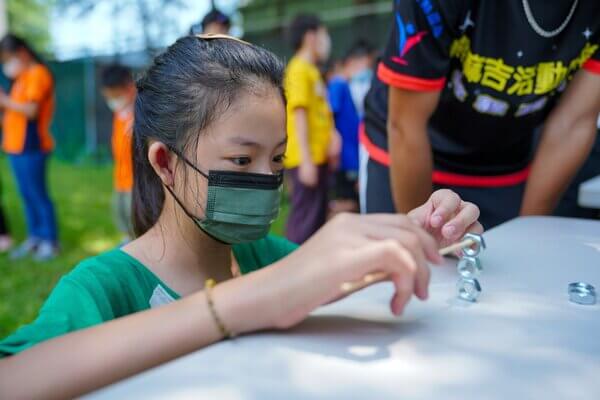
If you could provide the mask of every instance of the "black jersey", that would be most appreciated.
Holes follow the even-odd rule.
[[[531,13],[528,20],[523,0],[394,0],[393,26],[385,53],[377,68],[377,73],[365,104],[365,129],[361,133],[361,140],[373,158],[383,163],[388,162],[386,130],[388,85],[404,89],[420,91],[441,91],[440,103],[429,121],[429,134],[434,156],[435,172],[433,178],[435,183],[474,186],[500,186],[524,182],[531,159],[534,131],[541,125],[574,74],[581,68],[600,75],[600,0],[579,0],[565,29],[555,37],[547,38],[535,31],[530,21],[545,30],[552,30],[565,22],[575,0],[527,0]]]

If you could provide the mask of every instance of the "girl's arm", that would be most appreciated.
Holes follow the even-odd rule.
[[[329,222],[306,243],[287,257],[261,270],[217,285],[212,292],[215,308],[227,329],[239,334],[271,328],[288,328],[303,320],[315,308],[341,296],[343,283],[356,281],[373,272],[385,272],[396,288],[391,303],[392,312],[399,315],[413,294],[422,299],[427,298],[429,271],[425,261],[440,262],[435,240],[409,218],[401,215],[359,215],[341,214]],[[171,304],[125,317],[46,341],[17,355],[0,360],[0,398],[19,399],[52,398],[72,398],[125,378],[211,344],[222,338],[209,308],[205,292],[201,291]],[[458,223],[461,233],[475,221],[475,216]]]
[[[86,329],[70,333],[44,342],[20,353],[0,360],[0,399],[52,399],[73,398],[115,382],[209,345],[222,339],[221,333],[209,308],[205,291],[201,291],[168,305],[134,314]],[[216,311],[228,330],[240,334],[272,327],[284,326],[287,314],[291,314],[293,309],[281,307],[287,285],[277,284],[291,278],[287,271],[299,268],[293,260],[285,265],[274,265],[246,276],[219,284],[211,291]],[[303,295],[299,302],[306,303]]]
[[[87,329],[75,332],[44,342],[17,355],[0,360],[0,398],[15,399],[24,398],[72,398],[142,371],[219,340],[220,335],[207,306],[205,292],[200,292],[175,303],[115,320]]]

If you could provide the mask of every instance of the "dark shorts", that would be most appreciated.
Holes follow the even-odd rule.
[[[290,241],[300,244],[307,240],[313,234],[325,223],[327,215],[328,203],[329,179],[329,169],[327,165],[318,166],[318,184],[314,187],[308,187],[303,185],[298,178],[298,169],[294,168],[286,171],[286,176],[290,191],[290,210],[288,216],[286,227],[286,236]]]

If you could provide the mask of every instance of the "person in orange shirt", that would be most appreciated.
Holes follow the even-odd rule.
[[[55,145],[49,129],[54,109],[54,81],[50,71],[40,58],[25,41],[11,34],[7,34],[0,42],[0,58],[4,75],[13,82],[8,96],[4,91],[0,91],[0,107],[4,112],[2,128],[3,132],[2,148],[8,156],[24,204],[27,226],[27,239],[11,253],[11,258],[20,258],[33,253],[36,260],[42,261],[55,257],[58,252],[57,231],[54,207],[48,193],[46,175],[48,157]]]
[[[131,206],[133,182],[132,145],[133,107],[135,101],[136,93],[135,86],[130,68],[119,65],[111,65],[104,70],[102,76],[102,94],[113,114],[112,148],[114,164],[114,185],[113,206],[114,218],[118,229],[123,235],[123,242],[130,241],[132,234],[132,219]]]

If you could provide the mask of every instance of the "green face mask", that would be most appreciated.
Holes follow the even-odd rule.
[[[201,219],[192,215],[175,195],[171,189],[167,188],[176,201],[184,211],[197,225],[200,229],[213,238],[227,244],[235,244],[255,241],[266,236],[272,224],[279,214],[283,177],[281,173],[271,175],[228,171],[209,171],[208,175],[203,172],[186,159],[176,152],[183,161],[208,180],[207,201],[205,207],[205,217]]]

